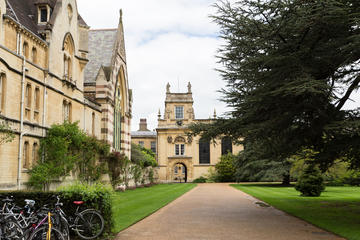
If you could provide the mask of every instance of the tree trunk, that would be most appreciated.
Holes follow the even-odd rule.
[[[282,185],[290,185],[290,174],[284,174],[283,176]]]

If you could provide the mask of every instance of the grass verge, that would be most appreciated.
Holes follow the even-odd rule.
[[[360,240],[360,187],[327,187],[320,197],[301,197],[294,187],[284,187],[280,185],[272,184],[234,184],[232,186],[265,202],[276,208],[305,220],[319,227],[335,233],[350,240]]]
[[[138,188],[134,190],[127,190],[129,191],[115,193],[112,198],[112,208],[114,223],[113,232],[117,233],[135,223],[148,216],[169,203],[182,195],[190,190],[196,186],[196,184],[161,184],[146,188]]]

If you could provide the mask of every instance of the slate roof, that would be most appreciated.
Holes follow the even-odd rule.
[[[156,137],[156,132],[152,131],[132,131],[131,134],[132,137]]]
[[[6,14],[11,17],[30,31],[36,35],[40,37],[39,31],[44,29],[46,26],[37,24],[37,4],[48,3],[53,10],[54,10],[57,0],[7,0],[7,10]],[[80,25],[88,26],[79,14],[78,17]]]
[[[113,54],[115,47],[117,36],[117,29],[103,29],[99,30],[89,30],[89,52],[88,56],[89,62],[86,66],[85,71],[85,83],[95,82],[98,73],[100,68],[104,66],[105,75],[109,81],[111,70],[111,62]]]

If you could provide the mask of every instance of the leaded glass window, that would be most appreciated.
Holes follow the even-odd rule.
[[[201,139],[199,142],[199,163],[202,164],[210,164],[210,141]]]
[[[184,110],[183,106],[176,106],[175,109],[175,118],[178,119],[183,119],[184,117]]]

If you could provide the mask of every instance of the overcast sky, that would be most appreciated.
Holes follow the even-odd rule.
[[[147,118],[149,127],[151,130],[157,127],[157,119],[158,109],[163,115],[166,87],[168,81],[171,85],[171,92],[185,92],[187,83],[191,82],[193,86],[194,108],[196,118],[207,118],[213,115],[214,108],[219,116],[226,111],[225,104],[219,101],[221,94],[216,92],[225,86],[219,75],[214,69],[218,67],[215,56],[217,50],[222,43],[218,37],[219,27],[208,17],[217,10],[212,6],[217,0],[81,0],[77,0],[79,12],[87,23],[92,29],[107,28],[116,28],[119,20],[119,10],[123,8],[123,19],[125,35],[129,82],[134,94],[132,130],[138,130],[139,118]],[[348,101],[346,108],[359,107],[360,97],[357,91],[351,96],[354,101]]]
[[[168,81],[171,85],[171,92],[185,92],[187,84],[190,81],[193,86],[194,109],[196,118],[207,118],[212,116],[215,108],[219,114],[225,112],[225,104],[218,100],[222,95],[216,92],[223,87],[224,83],[215,70],[217,66],[215,55],[221,41],[217,38],[219,29],[217,25],[210,20],[209,15],[215,12],[213,5],[217,0],[104,0],[100,1],[90,0],[77,0],[79,12],[87,23],[92,29],[107,28],[116,28],[119,20],[119,10],[123,9],[123,19],[125,35],[129,82],[134,94],[132,130],[138,130],[139,118],[148,118],[149,129],[157,128],[157,119],[158,109],[163,115],[166,87]]]

